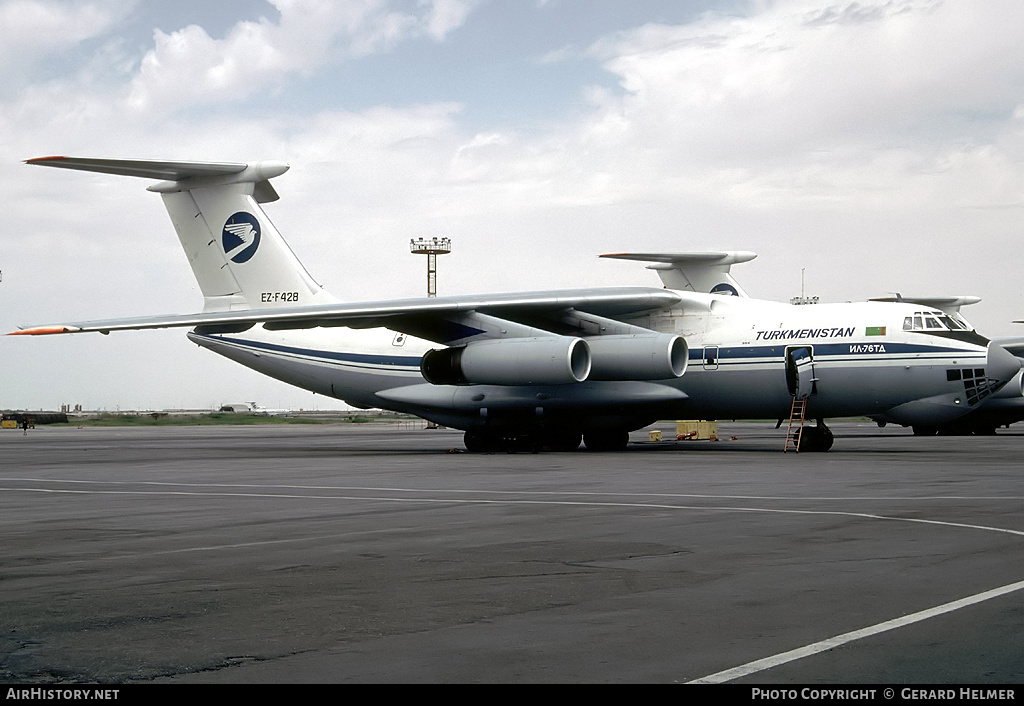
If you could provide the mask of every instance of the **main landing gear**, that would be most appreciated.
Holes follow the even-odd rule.
[[[830,450],[834,442],[834,436],[832,431],[827,427],[822,419],[818,419],[815,427],[808,426],[803,428],[800,436],[799,449],[800,452],[824,452]]]

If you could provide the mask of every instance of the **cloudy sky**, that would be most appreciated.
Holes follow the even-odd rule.
[[[0,272],[0,329],[70,320],[197,311],[202,300],[163,208],[144,180],[33,168],[21,160],[46,155],[233,161],[284,160],[293,168],[274,183],[283,198],[266,209],[310,271],[336,295],[351,300],[420,296],[425,290],[425,262],[407,251],[410,237],[451,236],[455,251],[440,260],[439,291],[451,294],[661,282],[638,263],[598,260],[598,253],[621,251],[754,250],[760,257],[732,271],[752,296],[781,300],[799,294],[803,270],[808,293],[829,301],[861,300],[898,291],[906,295],[974,294],[984,300],[963,312],[987,336],[1024,335],[1019,258],[1024,245],[1024,4],[1016,0],[630,0],[184,0],[0,0]],[[271,407],[332,408],[338,404],[262,377],[189,343],[181,330],[0,340],[0,408],[56,408],[63,403],[110,409],[203,408],[246,399]]]

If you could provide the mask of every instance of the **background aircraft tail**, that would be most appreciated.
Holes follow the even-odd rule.
[[[286,172],[289,166],[281,162],[224,163],[96,159],[61,157],[46,157],[28,160],[30,164],[163,180],[148,189],[160,193],[204,297],[204,312],[262,309],[336,302],[335,298],[310,276],[259,205],[279,198],[268,180]]]
[[[600,257],[655,263],[647,266],[657,272],[667,288],[675,290],[732,295],[746,297],[747,295],[730,273],[731,265],[750,261],[756,257],[755,253],[747,251],[729,251],[724,252],[670,253],[627,253],[605,254]]]

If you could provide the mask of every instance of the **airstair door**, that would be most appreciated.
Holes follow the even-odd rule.
[[[815,392],[814,385],[815,380],[812,348],[808,346],[798,346],[786,348],[786,369],[787,381],[790,393],[795,399],[805,399]]]

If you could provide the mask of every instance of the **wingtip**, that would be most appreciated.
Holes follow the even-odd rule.
[[[47,156],[32,158],[24,160],[24,164],[35,164],[51,162],[55,161],[59,161],[68,159],[68,157],[60,155],[55,155],[51,156]]]
[[[44,335],[74,333],[80,330],[79,328],[67,326],[45,326],[43,327],[26,328],[7,333],[6,335]]]

